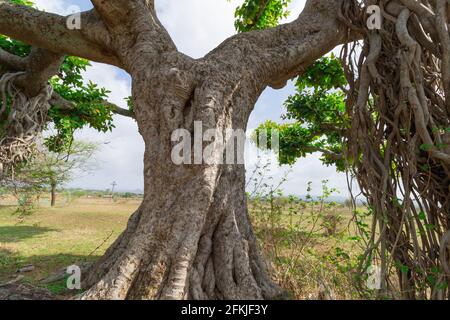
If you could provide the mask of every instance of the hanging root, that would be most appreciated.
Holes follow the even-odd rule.
[[[352,170],[358,179],[362,192],[368,198],[369,208],[374,214],[374,228],[365,257],[361,263],[361,268],[374,260],[382,269],[383,280],[381,294],[410,299],[449,298],[448,248],[447,244],[450,221],[450,42],[448,30],[448,1],[400,0],[375,0],[365,4],[379,4],[383,17],[382,30],[367,30],[366,23],[368,17],[363,6],[356,1],[345,1],[342,15],[353,28],[365,35],[361,50],[357,50],[358,42],[344,48],[342,58],[350,86],[346,111],[353,120],[351,131],[348,136],[349,156],[354,160]]]
[[[18,73],[10,73],[4,74],[0,81],[0,99],[1,103],[0,108],[0,176],[2,180],[10,177],[14,175],[14,167],[28,159],[31,155],[36,137],[41,133],[44,128],[47,118],[47,114],[50,106],[48,102],[52,94],[52,87],[48,85],[36,96],[32,98],[28,98],[23,92],[14,85],[14,81],[18,78],[24,75],[23,71]]]

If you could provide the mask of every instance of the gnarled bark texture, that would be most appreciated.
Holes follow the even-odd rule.
[[[304,11],[296,21],[276,28],[237,35],[229,39],[202,59],[194,60],[178,52],[169,36],[157,19],[152,1],[142,0],[128,1],[122,0],[101,1],[92,0],[95,9],[83,14],[92,29],[61,33],[59,28],[48,26],[47,33],[51,38],[39,33],[33,37],[25,33],[27,26],[11,29],[9,20],[17,21],[8,15],[17,8],[0,0],[0,31],[42,47],[121,66],[131,74],[133,81],[134,114],[146,146],[145,157],[145,195],[141,206],[132,216],[126,229],[105,254],[84,277],[85,292],[81,299],[249,299],[276,298],[282,291],[273,283],[258,249],[248,216],[245,189],[245,169],[243,165],[175,165],[171,159],[172,143],[171,138],[173,130],[183,128],[193,133],[194,121],[201,121],[203,129],[215,129],[225,134],[228,129],[246,129],[248,118],[259,95],[268,85],[277,88],[284,86],[287,80],[301,73],[309,64],[347,39],[347,30],[338,21],[337,17],[342,1],[309,0]],[[55,25],[62,22],[55,16],[42,13],[39,18]],[[77,45],[72,49],[66,38],[77,38]],[[63,38],[59,43],[52,42],[51,36],[56,34]],[[31,13],[24,11],[21,18],[27,18]]]
[[[270,280],[266,268],[258,252],[247,214],[245,192],[245,168],[241,165],[174,165],[171,159],[172,146],[171,137],[173,130],[181,127],[193,131],[193,119],[202,122],[204,130],[212,128],[224,131],[231,128],[245,128],[256,94],[253,89],[230,85],[230,78],[208,69],[207,64],[197,64],[182,57],[176,64],[187,71],[173,67],[157,74],[157,81],[150,81],[144,70],[138,69],[135,79],[144,79],[134,83],[135,105],[135,114],[146,145],[145,160],[145,197],[141,206],[131,219],[127,229],[94,268],[86,282],[87,287],[93,285],[82,298],[119,299],[181,299],[185,298],[202,299],[224,298],[229,299],[257,299],[274,297],[281,292]],[[195,68],[203,69],[207,77],[195,79],[200,72]],[[243,96],[241,90],[249,93]]]

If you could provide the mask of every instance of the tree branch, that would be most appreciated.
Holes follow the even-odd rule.
[[[338,161],[346,159],[344,158],[346,157],[342,154],[339,154],[329,150],[318,147],[312,146],[308,146],[303,149],[306,153],[314,153],[319,152],[326,156],[331,160],[334,161]]]
[[[134,113],[130,110],[125,109],[120,107],[115,104],[111,103],[107,101],[104,101],[104,105],[109,107],[112,109],[113,113],[124,116],[132,118],[135,118]]]
[[[97,12],[107,27],[110,33],[115,36],[115,40],[120,43],[120,47],[116,48],[117,53],[124,62],[125,68],[129,73],[134,74],[134,70],[142,70],[144,61],[146,69],[159,66],[159,58],[169,52],[177,52],[176,47],[168,33],[158,19],[155,12],[153,0],[111,0],[107,1],[101,0],[91,0]]]
[[[104,21],[110,26],[121,24],[125,24],[133,19],[129,19],[134,15],[138,15],[143,13],[143,9],[149,9],[152,14],[154,14],[154,0],[136,0],[132,1],[126,0],[111,0],[107,1],[101,0],[91,0],[91,2]]]
[[[26,68],[27,64],[27,63],[26,59],[15,55],[8,52],[0,48],[0,66],[2,66],[7,69],[13,71],[22,71]]]
[[[313,62],[340,44],[356,40],[361,36],[352,34],[349,38],[349,32],[346,26],[339,22],[337,13],[340,12],[343,0],[308,0],[304,10],[296,20],[288,24],[281,25],[277,27],[261,31],[253,31],[236,35],[227,40],[209,54],[206,59],[214,60],[220,63],[232,63],[238,61],[245,66],[251,66],[253,78],[261,84],[279,88],[284,86],[286,81],[300,74]]]
[[[25,94],[30,97],[35,97],[48,82],[48,79],[57,74],[64,59],[62,54],[52,52],[44,49],[36,48],[32,48],[31,52],[26,59],[26,63],[25,74],[15,81],[16,84],[24,89]]]
[[[33,46],[46,49],[55,52],[72,55],[103,63],[106,63],[121,67],[121,63],[114,53],[110,51],[108,44],[109,40],[109,34],[103,24],[97,17],[94,11],[85,12],[81,14],[82,30],[70,30],[67,26],[67,17],[60,16],[55,14],[43,12],[29,7],[17,5],[5,0],[0,0],[0,33],[24,42]]]
[[[122,24],[126,24],[130,19],[130,15],[132,12],[133,6],[133,2],[137,1],[121,0],[111,0],[107,1],[101,0],[90,0],[98,13],[102,18],[108,26],[113,26]]]
[[[32,48],[31,53],[26,57],[20,57],[10,53],[0,48],[0,65],[3,74],[4,73],[23,71],[23,75],[19,76],[15,81],[15,85],[23,89],[24,93],[29,97],[34,97],[47,85],[48,79],[57,74],[64,57],[62,54],[58,54],[44,49]]]
[[[62,110],[72,110],[76,108],[76,104],[72,102],[65,99],[55,92],[53,92],[52,96],[49,102],[50,104],[51,105],[56,107]],[[132,118],[134,118],[134,114],[132,111],[124,109],[118,106],[117,105],[107,101],[103,101],[103,105],[104,105],[112,109],[113,113],[124,116]]]

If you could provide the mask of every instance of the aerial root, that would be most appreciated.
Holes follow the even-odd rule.
[[[47,116],[50,106],[48,102],[51,97],[53,90],[49,84],[36,96],[32,98],[27,97],[24,92],[15,86],[14,83],[19,77],[24,76],[22,71],[17,73],[5,73],[0,80],[0,94],[1,98],[0,117],[0,173],[1,179],[9,179],[14,177],[14,170],[15,166],[28,160],[32,154],[36,139],[42,131],[47,120]]]
[[[368,30],[366,26],[367,19],[364,8],[355,1],[345,1],[341,14],[354,29],[364,34],[365,40],[361,51],[357,42],[345,47],[342,56],[343,65],[350,85],[347,113],[353,122],[347,137],[349,157],[356,160],[349,164],[374,215],[374,225],[365,256],[360,265],[364,273],[364,266],[372,264],[380,265],[383,278],[381,293],[403,298],[448,298],[450,292],[442,286],[448,276],[447,245],[450,226],[450,131],[450,85],[449,64],[450,40],[448,32],[440,32],[447,22],[447,15],[442,4],[446,1],[393,1],[384,8],[382,30]],[[418,9],[432,12],[438,19],[430,19],[417,13]],[[436,283],[425,285],[431,277],[437,279]],[[381,7],[385,1],[371,1]],[[441,44],[439,49],[433,43]]]

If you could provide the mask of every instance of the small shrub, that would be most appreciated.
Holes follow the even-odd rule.
[[[36,196],[34,192],[24,192],[19,195],[18,202],[18,206],[15,212],[19,217],[19,218],[23,218],[32,214],[35,209],[36,205]]]

